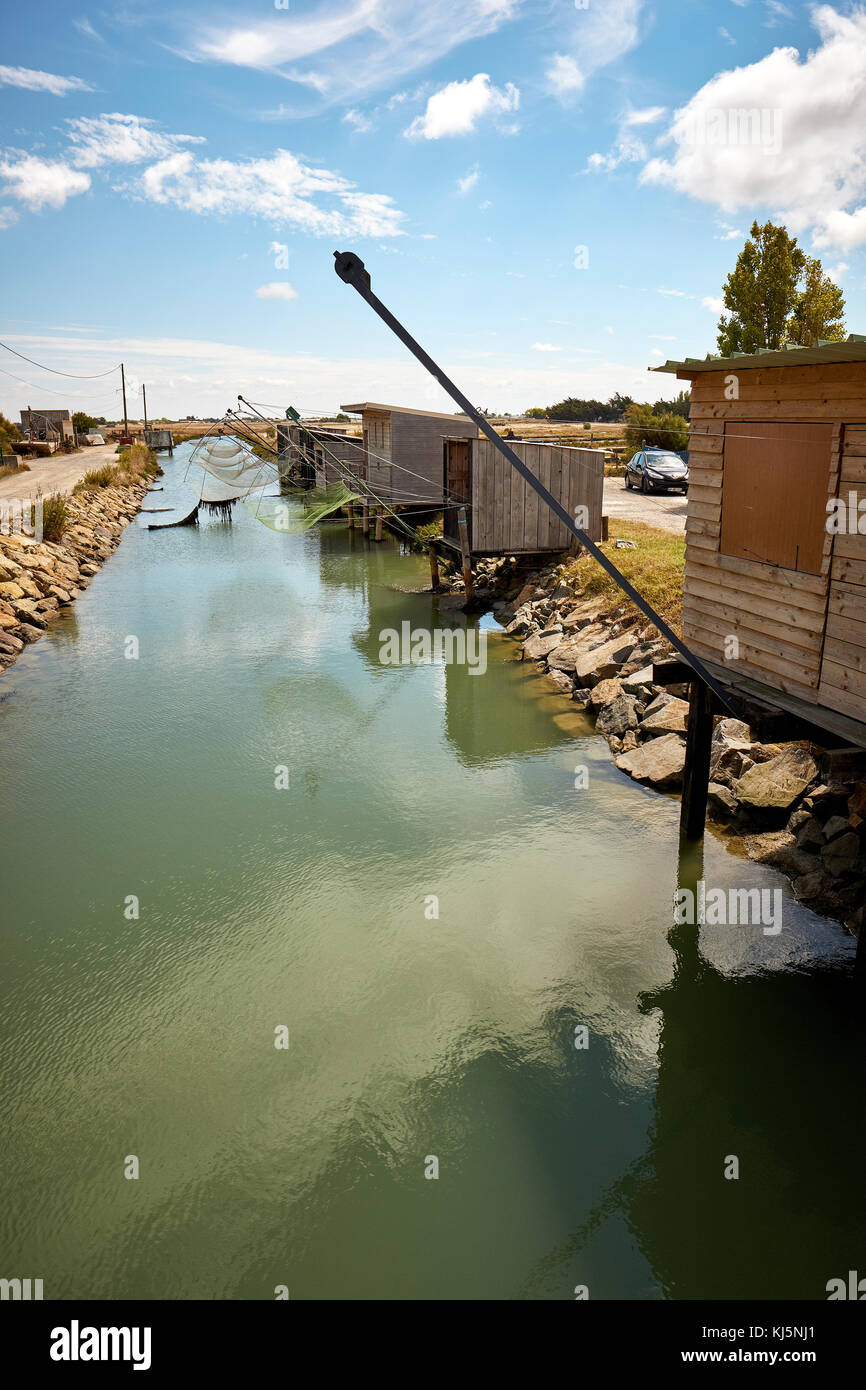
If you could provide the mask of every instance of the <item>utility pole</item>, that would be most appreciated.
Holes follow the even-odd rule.
[[[128,437],[127,407],[125,383],[125,375],[124,364],[121,362],[122,390],[123,403],[124,425],[124,437]]]
[[[148,429],[146,396],[146,388],[144,383],[142,383],[143,412],[144,418],[144,425],[145,443]]]

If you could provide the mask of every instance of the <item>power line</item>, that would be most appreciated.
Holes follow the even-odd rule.
[[[105,372],[96,374],[73,374],[41,364],[19,352],[0,340],[0,346],[25,361],[43,370],[66,377],[76,379],[84,379],[88,380],[101,378],[119,369],[121,364],[117,364]]]

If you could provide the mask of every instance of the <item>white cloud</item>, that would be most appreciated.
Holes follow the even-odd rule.
[[[502,90],[493,85],[488,74],[478,73],[470,79],[452,82],[429,97],[424,113],[416,117],[404,133],[407,137],[431,140],[471,133],[481,118],[516,110],[519,105],[519,90],[509,81]]]
[[[736,40],[725,27],[721,26],[718,29],[719,36],[732,45],[736,45]]]
[[[718,296],[704,296],[701,300],[702,307],[716,314],[721,314],[725,309],[724,300]]]
[[[545,75],[554,94],[561,97],[579,91],[585,84],[585,77],[574,58],[567,55],[555,54],[546,69]]]
[[[836,283],[840,283],[841,278],[850,268],[849,264],[841,260],[838,264],[832,267],[825,267],[825,272],[829,278]]]
[[[677,289],[658,288],[657,293],[667,296],[684,298],[688,297],[685,292]]]
[[[297,291],[287,282],[272,282],[261,286],[256,289],[256,296],[261,299],[278,300],[288,301],[297,298]]]
[[[588,157],[587,172],[611,172],[622,164],[640,162],[647,158],[648,151],[643,139],[635,131],[651,124],[657,123],[666,114],[667,108],[659,106],[627,111],[619,120],[617,137],[614,147],[608,154],[594,153]]]
[[[665,355],[661,350],[657,348],[653,348],[650,352],[650,356],[657,358],[664,359]]]
[[[629,126],[655,124],[666,114],[667,108],[663,106],[654,106],[646,108],[631,110],[624,119],[624,123]]]
[[[104,42],[103,38],[95,29],[87,17],[81,17],[72,20],[73,27],[86,37],[91,38],[101,43]]]
[[[532,344],[532,351],[549,352],[558,352],[562,350],[561,347],[553,344],[537,342],[537,343]]]
[[[155,122],[151,119],[117,113],[67,120],[72,162],[79,168],[96,168],[111,164],[130,164],[164,158],[187,145],[205,143],[204,137],[164,133],[154,128]]]
[[[0,230],[4,230],[8,228],[18,221],[19,215],[16,209],[9,207],[0,207]]]
[[[78,77],[64,77],[41,71],[24,68],[0,65],[0,85],[7,85],[33,91],[45,91],[58,96],[64,96],[73,91],[93,91],[92,87],[87,83]]]
[[[271,156],[236,162],[225,160],[196,160],[190,151],[176,153],[145,170],[136,186],[136,192],[150,202],[176,206],[198,214],[244,214],[263,217],[274,223],[294,226],[315,235],[401,236],[404,215],[387,195],[360,192],[355,184],[334,172],[305,164],[288,151],[278,150]]]
[[[359,111],[355,109],[348,109],[342,117],[343,122],[351,125],[354,129],[360,133],[368,133],[373,127],[373,123],[369,118]]]
[[[458,180],[458,185],[459,191],[463,194],[468,192],[477,185],[480,177],[480,170],[477,164],[468,171],[466,175]]]
[[[778,48],[758,62],[716,75],[677,113],[666,137],[675,147],[671,157],[651,159],[642,170],[641,181],[672,187],[726,211],[766,209],[798,235],[811,230],[813,245],[846,251],[866,241],[866,10],[856,9],[846,16],[823,4],[811,12],[821,42],[802,59],[793,47]],[[726,117],[759,109],[767,118],[763,132],[753,143],[741,137],[720,142],[705,137],[719,111]]]
[[[296,85],[299,103],[319,106],[351,98],[399,81],[409,73],[427,67],[466,42],[492,34],[518,14],[524,0],[436,0],[435,4],[421,5],[415,0],[316,0],[309,6],[268,19],[213,25],[204,29],[198,22],[176,51],[194,61],[212,61],[272,72]]]
[[[147,380],[149,401],[158,402],[160,413],[177,416],[192,413],[221,416],[227,404],[240,390],[251,399],[270,402],[293,399],[332,408],[349,399],[380,399],[386,388],[392,401],[412,406],[428,400],[432,410],[452,411],[450,401],[409,354],[379,358],[363,353],[357,357],[327,356],[307,353],[281,354],[259,347],[221,341],[164,337],[107,337],[102,333],[59,336],[48,333],[4,335],[4,339],[29,356],[67,371],[98,371],[122,359],[139,378]],[[443,360],[443,368],[458,381],[469,397],[512,412],[569,395],[606,400],[616,389],[645,401],[653,386],[644,364],[603,358],[579,367],[563,357],[561,366],[548,357],[523,365],[503,357],[484,363]],[[20,409],[19,386],[0,377],[0,409],[8,415]],[[69,393],[75,409],[92,407],[94,383],[68,381]],[[116,417],[119,406],[98,411]]]
[[[550,88],[558,98],[567,100],[580,90],[589,77],[635,47],[639,40],[639,20],[644,0],[604,0],[572,13],[565,24],[567,43],[551,59],[545,73]]]
[[[61,160],[48,160],[32,155],[8,153],[0,157],[0,178],[4,183],[4,194],[23,203],[33,211],[39,211],[46,207],[58,209],[71,197],[85,192],[89,189],[91,181],[89,176],[74,169]]]

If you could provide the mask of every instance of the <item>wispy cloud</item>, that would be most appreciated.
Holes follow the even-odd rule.
[[[519,13],[522,0],[438,0],[435,5],[419,5],[416,0],[315,0],[311,8],[266,19],[202,26],[199,22],[176,51],[192,60],[216,62],[268,71],[295,84],[300,105],[331,104],[399,82],[406,74],[425,68],[468,41],[493,33]]]
[[[562,27],[564,41],[548,62],[546,74],[549,89],[559,98],[567,101],[577,95],[592,75],[635,47],[640,37],[639,22],[644,0],[605,0],[600,4],[596,3],[579,10],[575,7]]]
[[[38,92],[47,92],[59,96],[65,96],[74,91],[93,91],[92,87],[79,77],[66,77],[28,68],[0,65],[0,84]]]
[[[458,179],[458,189],[462,194],[466,194],[478,184],[480,176],[480,169],[476,163],[467,173],[464,177]]]
[[[532,344],[532,350],[542,352],[558,352],[562,350],[560,346],[548,343],[537,342]]]
[[[181,134],[171,134],[160,131],[153,120],[131,115],[113,113],[67,120],[72,161],[78,168],[95,168],[115,164],[133,164],[166,157],[187,145],[207,143],[203,137]]]

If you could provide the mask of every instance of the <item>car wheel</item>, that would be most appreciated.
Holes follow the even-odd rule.
[[[626,490],[631,490],[631,485],[630,476],[628,471],[625,476],[624,486]]]
[[[648,478],[644,477],[641,482],[641,492],[645,495],[649,494],[650,490],[649,484],[647,479]]]

